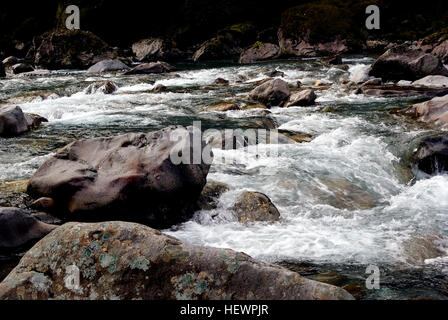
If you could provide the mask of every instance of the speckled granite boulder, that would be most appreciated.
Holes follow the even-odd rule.
[[[0,285],[0,299],[127,299],[236,299],[354,299],[343,289],[303,278],[298,274],[279,266],[257,261],[242,253],[238,253],[228,249],[219,249],[190,245],[145,226],[132,223],[118,222],[108,222],[95,224],[69,223],[60,227],[42,240],[26,253],[18,265]],[[69,280],[78,274],[72,270],[79,271],[79,282]]]

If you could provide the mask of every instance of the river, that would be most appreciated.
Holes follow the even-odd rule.
[[[270,110],[281,128],[311,134],[312,142],[278,146],[278,156],[252,154],[243,150],[214,150],[216,157],[207,179],[226,183],[231,189],[221,197],[217,210],[197,212],[192,220],[164,232],[190,243],[226,248],[242,251],[258,259],[282,264],[308,277],[342,286],[351,284],[359,288],[361,299],[402,299],[417,298],[448,299],[448,175],[424,176],[410,168],[408,161],[416,139],[434,131],[405,118],[390,114],[391,110],[421,101],[420,97],[395,98],[371,97],[350,93],[343,83],[359,69],[368,67],[374,60],[368,57],[350,56],[342,61],[349,66],[347,71],[321,63],[318,59],[286,60],[242,66],[223,61],[210,64],[180,64],[177,72],[160,75],[130,76],[111,75],[93,76],[81,71],[62,70],[31,77],[22,76],[0,80],[0,101],[18,105],[26,112],[38,114],[47,118],[50,122],[30,134],[13,139],[0,139],[0,182],[28,178],[57,149],[77,139],[156,130],[171,125],[192,125],[193,121],[201,120],[203,129],[239,127],[244,119],[253,115],[254,110],[230,111],[221,114],[205,111],[208,106],[227,101],[235,101],[241,105],[247,104],[247,94],[270,70],[284,71],[283,81],[294,84],[299,80],[305,86],[312,86],[317,80],[323,83],[316,92],[318,105],[310,107],[274,108]],[[281,222],[240,225],[230,209],[241,190],[259,191],[269,196],[281,213]],[[87,94],[84,90],[92,83],[101,80],[112,80],[119,88],[115,94]],[[365,289],[366,269],[369,264],[380,268],[380,290]],[[156,93],[148,92],[157,84],[168,86],[168,92]],[[213,81],[219,77],[229,80],[230,86],[214,86]]]

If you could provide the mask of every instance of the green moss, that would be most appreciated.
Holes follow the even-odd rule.
[[[258,41],[252,46],[258,49],[259,50],[262,48],[263,44],[262,42]]]

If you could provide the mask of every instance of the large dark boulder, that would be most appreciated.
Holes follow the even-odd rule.
[[[278,40],[283,55],[304,57],[315,56],[330,56],[344,53],[348,51],[350,47],[346,40],[354,38],[352,31],[354,25],[352,12],[358,11],[355,5],[342,2],[341,4],[335,4],[319,1],[314,1],[287,9],[282,15],[280,26],[278,32]]]
[[[201,61],[212,60],[227,59],[240,54],[242,50],[240,47],[234,46],[231,39],[223,37],[217,37],[209,40],[203,43],[199,49],[193,54],[192,59],[195,61]]]
[[[50,69],[83,69],[89,67],[97,62],[96,59],[99,56],[105,55],[112,50],[105,42],[91,32],[82,30],[75,30],[60,29],[47,32],[33,39],[33,47],[30,54],[34,56],[34,65]]]
[[[126,75],[146,74],[159,73],[164,73],[171,72],[175,70],[175,67],[165,62],[157,61],[158,62],[144,63],[139,65],[135,67],[124,73]]]
[[[137,42],[132,45],[132,51],[138,61],[143,62],[149,62],[162,60],[165,61],[169,61],[176,60],[182,58],[183,54],[179,49],[175,48],[173,44],[170,42],[160,38],[150,38],[148,39],[144,39]]]
[[[243,51],[239,59],[239,63],[253,63],[259,61],[263,61],[275,59],[279,57],[281,53],[279,46],[271,43],[266,43],[256,42],[256,43]]]
[[[324,56],[342,54],[348,52],[349,50],[345,40],[341,40],[339,37],[331,41],[320,43],[313,43],[309,38],[305,36],[291,37],[286,36],[284,31],[280,28],[278,34],[280,48],[282,55],[288,56],[309,57]]]
[[[255,36],[255,30],[253,25],[249,24],[237,24],[218,31],[216,37],[213,38],[203,43],[200,47],[193,55],[193,60],[196,61],[212,60],[227,59],[240,55],[243,50],[242,48],[247,47],[253,40]]]
[[[445,64],[448,64],[448,40],[446,40],[435,46],[435,47],[432,52],[435,55]]]
[[[419,145],[417,149],[412,155],[412,160],[418,169],[428,174],[435,174],[446,173],[448,170],[448,134],[442,134],[423,138]]]
[[[10,67],[12,74],[17,74],[29,72],[34,71],[33,67],[25,63],[19,63],[14,65]]]
[[[61,149],[38,169],[29,182],[28,193],[35,198],[47,197],[55,200],[51,210],[64,218],[79,221],[121,220],[141,222],[157,228],[169,227],[190,218],[196,209],[196,202],[205,184],[210,164],[196,160],[192,162],[193,152],[202,152],[206,143],[193,146],[193,129],[186,129],[182,127],[169,127],[158,131],[147,133],[131,133],[114,137],[99,138],[76,141]],[[182,164],[174,164],[172,156],[181,153],[185,160]]]
[[[55,226],[44,223],[31,216],[27,211],[21,209],[0,207],[0,253],[8,253],[17,252],[30,247],[57,227]]]
[[[37,115],[31,114],[24,114],[21,108],[17,106],[7,106],[0,106],[0,137],[12,137],[20,135],[34,129],[38,128],[42,122],[47,122],[48,120],[44,118]]]
[[[140,299],[149,300],[274,300],[327,300],[354,299],[349,293],[340,288],[304,278],[298,274],[277,265],[257,261],[245,254],[226,249],[218,249],[187,244],[142,225],[123,222],[104,222],[95,224],[68,223],[58,228],[28,251],[17,266],[0,285],[0,300],[35,299],[80,300],[109,300],[113,299],[126,300]],[[76,278],[77,273],[80,281],[68,281]]]
[[[125,70],[129,70],[130,68],[125,64],[119,60],[117,59],[106,59],[97,63],[90,67],[87,71],[87,73],[100,73],[118,71]]]
[[[280,79],[273,79],[265,82],[260,85],[254,89],[249,93],[249,98],[262,103],[269,107],[276,106],[281,106],[287,101],[290,96],[290,90],[288,84],[284,81]]]
[[[430,75],[437,75],[448,76],[448,71],[437,57],[431,54],[426,53],[420,49],[410,47],[407,45],[400,45],[390,49],[376,60],[369,72],[370,76],[382,78],[383,81],[392,80],[410,80],[414,81]]]

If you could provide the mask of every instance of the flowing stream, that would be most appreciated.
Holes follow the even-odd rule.
[[[342,84],[356,72],[374,62],[368,57],[353,56],[343,60],[349,67],[347,71],[324,65],[318,59],[286,60],[243,66],[222,62],[211,64],[185,64],[177,66],[179,71],[170,74],[145,76],[89,75],[81,71],[58,71],[31,77],[14,77],[0,80],[0,102],[19,105],[25,112],[35,113],[48,118],[49,122],[30,134],[13,139],[0,139],[0,182],[28,178],[55,150],[77,139],[156,130],[171,125],[192,125],[193,121],[200,120],[203,128],[235,128],[241,126],[244,120],[254,114],[254,110],[219,113],[205,111],[208,106],[234,100],[241,105],[249,104],[246,94],[270,71],[277,70],[286,73],[282,79],[293,85],[299,81],[307,87],[320,80],[323,84],[317,89],[318,105],[310,107],[274,108],[270,110],[281,128],[310,134],[314,137],[310,143],[278,145],[278,157],[258,156],[242,150],[214,150],[216,157],[207,180],[226,183],[231,189],[220,198],[217,210],[197,212],[192,220],[164,232],[190,243],[238,250],[262,260],[281,264],[310,278],[338,285],[356,287],[361,299],[448,298],[448,175],[416,178],[407,161],[417,138],[434,131],[408,119],[390,114],[390,111],[422,100],[418,97],[399,98],[369,97],[350,93]],[[281,221],[273,224],[257,223],[250,225],[239,224],[230,209],[239,193],[244,190],[260,191],[269,196],[281,213]],[[112,80],[120,89],[109,96],[102,93],[86,94],[84,90],[92,83],[101,80]],[[367,265],[377,265],[380,269],[380,290],[368,290],[365,286]],[[212,84],[217,77],[228,79],[231,85],[221,87]],[[168,86],[168,92],[154,93],[149,92],[157,84]]]

